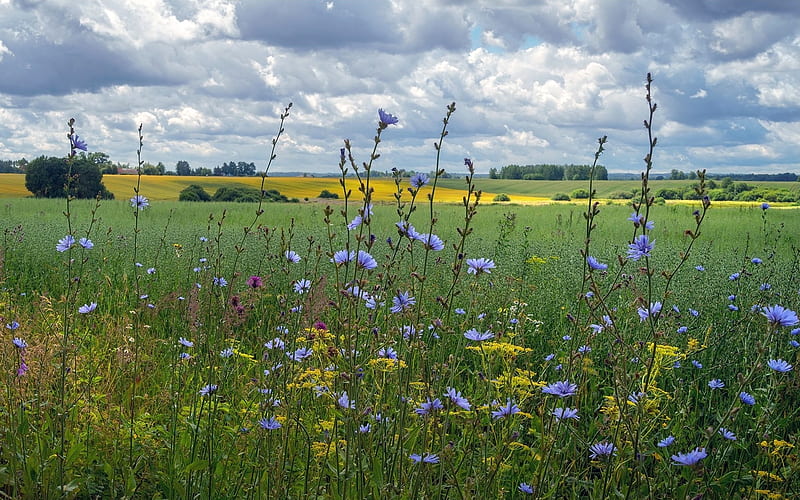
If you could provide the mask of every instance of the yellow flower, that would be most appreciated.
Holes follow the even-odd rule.
[[[533,349],[531,349],[503,342],[488,341],[490,342],[484,342],[478,346],[467,346],[466,349],[476,351],[481,351],[490,354],[496,354],[502,357],[512,357],[524,353],[529,352]]]
[[[408,365],[402,360],[397,360],[389,358],[377,358],[368,360],[368,365],[371,366],[380,371],[387,372],[394,371],[400,368],[404,368]]]

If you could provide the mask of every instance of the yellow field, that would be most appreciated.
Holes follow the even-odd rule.
[[[206,177],[184,176],[141,176],[140,193],[152,201],[163,201],[178,200],[180,191],[190,184],[199,184],[211,195],[222,186],[246,186],[259,188],[261,184],[261,177]],[[338,178],[290,177],[268,177],[265,184],[265,189],[276,189],[282,194],[290,198],[316,198],[323,189],[342,196],[342,190]],[[133,196],[137,177],[133,175],[103,175],[103,183],[114,195],[116,199],[124,199]],[[0,174],[0,198],[26,197],[31,195],[24,186],[25,176],[17,174]],[[388,202],[394,201],[395,184],[392,178],[371,179],[371,185],[374,189],[373,200]],[[457,203],[461,201],[465,193],[463,189],[437,187],[435,198],[439,202]],[[547,198],[514,195],[513,201],[519,203],[550,202]],[[348,179],[347,187],[352,191],[352,198],[359,198],[358,185],[356,179]],[[418,200],[427,203],[427,196],[430,191],[430,185],[421,190]],[[481,200],[485,203],[490,202],[497,193],[484,193]],[[407,201],[410,195],[406,192],[403,197]],[[409,186],[406,180],[404,188]]]

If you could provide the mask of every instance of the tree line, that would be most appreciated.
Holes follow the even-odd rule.
[[[489,177],[493,179],[543,180],[589,180],[591,173],[592,165],[576,165],[572,164],[566,165],[547,164],[525,165],[520,165],[513,164],[502,167],[499,171],[495,168],[490,168]],[[608,180],[608,175],[607,169],[603,166],[599,165],[595,167],[594,179],[599,180]]]

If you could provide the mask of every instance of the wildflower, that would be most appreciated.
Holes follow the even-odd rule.
[[[798,324],[798,317],[796,313],[779,305],[770,306],[764,307],[762,313],[769,321],[771,325],[775,327],[788,326],[792,326]]]
[[[491,273],[491,269],[494,269],[496,266],[493,260],[484,258],[479,258],[477,259],[467,259],[468,270],[466,271],[470,274],[479,275],[482,273]]]
[[[25,375],[29,369],[28,365],[25,363],[24,359],[20,359],[20,365],[17,370],[17,376],[20,377]]]
[[[180,337],[178,342],[182,345],[190,348],[194,347],[194,343],[191,341],[190,341],[183,337]]]
[[[423,243],[424,247],[429,250],[440,251],[444,249],[444,243],[438,236],[434,234],[418,234],[415,239]]]
[[[374,269],[378,266],[377,261],[367,252],[359,249],[357,260],[357,265],[362,268],[368,270]]]
[[[151,267],[146,270],[146,273],[149,275],[155,274],[156,270],[155,268]]]
[[[587,263],[591,269],[596,270],[607,270],[609,265],[602,263],[592,256],[588,256],[587,259]]]
[[[262,278],[258,276],[253,275],[248,278],[246,282],[247,286],[251,288],[258,288],[262,286],[263,284]]]
[[[700,265],[696,266],[695,265],[695,269],[700,272],[704,272],[705,270],[704,266]]]
[[[729,276],[729,280],[732,281],[738,280],[741,275],[739,272],[735,272]]]
[[[136,208],[139,210],[143,210],[149,206],[149,201],[146,197],[137,194],[137,195],[130,199],[131,207]]]
[[[342,265],[347,263],[353,259],[355,255],[353,251],[341,250],[336,252],[335,252],[331,261],[338,266]]]
[[[746,405],[751,406],[755,405],[756,401],[754,397],[750,394],[746,392],[743,391],[739,393],[739,397],[742,403]]]
[[[591,347],[587,345],[583,345],[578,348],[578,352],[582,354],[585,354],[591,352]]]
[[[229,347],[224,349],[219,353],[220,357],[225,358],[229,358],[233,356],[234,352],[232,348]]]
[[[208,396],[212,394],[217,391],[218,387],[218,385],[214,384],[206,384],[198,393],[202,396]]]
[[[689,308],[689,313],[694,317],[698,317],[700,313],[696,310]]]
[[[726,386],[725,385],[720,379],[713,379],[708,382],[708,386],[712,389],[720,389]]]
[[[725,439],[734,441],[738,439],[737,438],[735,434],[731,431],[725,428],[720,427],[718,431],[720,435],[722,435]]]
[[[358,432],[361,433],[369,433],[371,430],[371,424],[367,423],[359,426],[359,428]]]
[[[496,410],[491,412],[493,419],[497,420],[498,419],[508,417],[517,413],[521,411],[517,405],[513,403],[509,397],[506,404],[500,407]]]
[[[757,265],[762,263],[763,262],[762,259],[756,257],[751,259],[751,263],[755,264]]]
[[[477,330],[473,328],[467,331],[463,334],[465,338],[475,341],[482,341],[490,339],[496,336],[492,332],[488,330],[482,333]]]
[[[466,311],[462,308],[457,308],[453,311],[457,314],[460,315],[465,315],[466,313]]]
[[[609,457],[613,455],[615,456],[617,448],[614,444],[606,441],[593,444],[590,448],[590,459],[596,459],[604,457]]]
[[[771,289],[771,284],[767,283],[764,283],[760,285],[759,289],[762,291],[766,291]]]
[[[567,380],[559,381],[548,385],[542,388],[543,393],[557,396],[561,398],[567,397],[575,394],[578,388],[576,384],[571,383]]]
[[[294,289],[295,293],[300,294],[306,293],[306,292],[310,291],[311,285],[311,281],[307,279],[301,279],[296,281],[294,285]]]
[[[769,203],[763,202],[761,205],[761,209],[765,211],[766,210],[770,208],[770,207]]]
[[[702,369],[703,367],[703,366],[700,362],[696,360],[693,360],[691,361],[694,367],[698,369]]]
[[[409,340],[413,337],[417,336],[417,331],[415,327],[410,325],[405,325],[401,327],[401,333],[405,340]]]
[[[544,357],[545,362],[546,361],[550,361],[554,359],[556,354],[552,353]]]
[[[396,360],[398,359],[398,355],[396,351],[391,347],[386,347],[378,350],[377,355],[378,357]]]
[[[75,240],[73,236],[68,234],[63,238],[58,241],[56,248],[58,252],[64,252],[68,250],[75,244]]]
[[[284,254],[285,259],[289,262],[294,263],[298,263],[302,260],[299,254],[292,250],[287,250]]]
[[[634,404],[638,404],[640,401],[646,397],[646,393],[641,391],[636,391],[628,396],[627,398],[630,402]]]
[[[439,463],[440,460],[437,454],[427,454],[427,453],[423,455],[416,454],[412,454],[408,457],[415,463],[420,463],[435,464]]]
[[[671,456],[674,465],[681,465],[692,466],[696,465],[699,461],[707,457],[707,452],[706,454],[705,448],[695,448],[694,450],[686,453],[680,453]]]
[[[557,421],[564,419],[573,419],[577,420],[581,418],[578,415],[578,410],[570,408],[555,408],[552,413],[555,417]]]
[[[429,181],[429,175],[422,173],[415,173],[412,177],[411,175],[410,183],[413,188],[418,189],[426,185]]]
[[[277,349],[281,350],[285,348],[285,343],[282,339],[278,338],[274,338],[264,344],[264,347],[268,349]]]
[[[793,366],[786,361],[781,359],[770,359],[767,363],[768,367],[777,372],[784,373],[791,371]]]
[[[337,400],[337,402],[341,408],[348,409],[355,409],[355,401],[350,401],[348,393],[344,390]]]
[[[390,309],[390,312],[395,313],[399,313],[411,308],[412,306],[416,304],[416,300],[414,297],[410,296],[410,292],[399,292],[392,300],[393,305]]]
[[[675,437],[671,435],[661,440],[657,443],[657,446],[663,448],[667,447],[674,443],[675,439]]]
[[[275,430],[281,428],[282,424],[274,417],[260,419],[258,422],[262,429],[269,430]]]
[[[429,397],[426,402],[420,404],[420,407],[413,410],[419,415],[427,415],[434,411],[443,409],[444,407],[442,403],[438,397],[433,400],[432,401]]]
[[[91,304],[83,304],[85,305],[79,307],[78,312],[82,314],[87,314],[95,310],[97,306],[97,303],[93,302],[89,303]]]
[[[94,246],[93,242],[87,238],[84,237],[79,240],[79,245],[85,249],[92,249]]]
[[[650,242],[649,235],[641,234],[630,244],[627,254],[630,259],[637,261],[643,257],[650,257],[650,252],[653,250],[655,241]]]
[[[677,333],[687,333],[688,331],[688,327],[684,326],[680,326],[677,330],[676,329]]]
[[[71,149],[79,149],[83,151],[87,151],[87,146],[86,142],[79,138],[77,134],[70,135]]]
[[[656,303],[651,303],[650,308],[646,309],[640,307],[637,311],[641,321],[645,321],[648,317],[657,318],[663,308],[661,302],[654,302]]]
[[[215,286],[224,287],[226,287],[228,284],[227,280],[223,277],[214,277],[212,281]]]
[[[28,347],[28,346],[27,342],[23,339],[18,337],[14,337],[12,341],[13,345],[19,349],[24,349]]]
[[[471,406],[467,399],[463,397],[460,391],[456,391],[453,387],[448,387],[445,391],[444,396],[448,397],[452,403],[461,408],[468,411],[471,410]]]
[[[291,359],[298,362],[303,360],[309,357],[313,354],[313,349],[305,347],[301,347],[293,352],[287,352],[286,355]]]
[[[17,321],[12,321],[11,323],[7,324],[6,323],[6,328],[12,330],[12,331],[18,329],[20,325]]]
[[[529,494],[533,494],[534,492],[533,488],[528,484],[526,483],[520,483],[518,487],[518,490],[523,493]]]
[[[414,226],[410,224],[406,221],[401,220],[395,224],[398,228],[399,234],[406,236],[410,239],[415,240],[420,234],[415,230]]]
[[[728,309],[731,311],[735,312],[739,310],[739,309],[736,305],[732,304],[728,304]]]
[[[386,112],[382,109],[379,109],[378,111],[380,123],[383,127],[390,125],[397,124],[399,120],[398,118]]]
[[[356,215],[354,219],[349,223],[346,226],[349,231],[351,231],[355,229],[359,226],[360,226],[363,220],[361,215]]]
[[[639,227],[644,221],[644,216],[637,213],[638,212],[633,212],[626,220],[633,222],[633,223],[635,227]]]
[[[790,332],[791,335],[796,335],[800,334],[800,328],[794,328],[796,329],[792,329]]]
[[[572,340],[572,337],[569,335],[564,335],[561,340],[568,341]]]

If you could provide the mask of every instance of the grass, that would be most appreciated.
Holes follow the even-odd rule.
[[[797,324],[800,260],[796,239],[800,223],[794,211],[694,203],[657,206],[641,198],[632,206],[596,204],[484,205],[477,202],[478,183],[471,174],[461,185],[457,203],[438,203],[448,182],[435,176],[420,190],[402,180],[399,200],[378,203],[389,189],[367,178],[347,180],[354,197],[331,204],[268,204],[179,203],[166,198],[179,178],[143,178],[138,192],[151,200],[142,211],[130,206],[131,183],[112,201],[5,199],[1,205],[3,238],[0,248],[0,325],[6,327],[0,353],[0,492],[7,497],[277,498],[522,498],[594,498],[797,497],[800,435]],[[380,122],[374,148],[389,135],[391,127]],[[437,147],[441,146],[454,105],[449,107]],[[244,182],[240,179],[208,179],[212,182]],[[341,167],[357,162],[343,155]],[[436,184],[436,200],[425,196]]]

